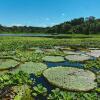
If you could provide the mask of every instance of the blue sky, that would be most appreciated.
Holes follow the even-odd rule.
[[[74,18],[91,16],[96,16],[94,17],[100,18],[100,0],[0,0],[0,24],[8,26],[15,25],[22,25],[43,26],[52,26],[52,25],[60,23],[65,21],[70,20]]]

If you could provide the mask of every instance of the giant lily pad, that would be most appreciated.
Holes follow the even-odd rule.
[[[56,49],[44,49],[45,52],[56,52]]]
[[[54,68],[50,68],[46,70],[45,70],[43,74],[46,79],[53,85],[58,86],[56,87],[62,88],[67,90],[78,91],[88,91],[94,89],[97,85],[97,83],[93,81],[96,79],[96,78],[94,73],[90,71],[76,68],[70,67],[56,67]]]
[[[42,58],[43,61],[50,62],[64,62],[64,60],[65,62],[64,57],[60,56],[44,56],[46,57]]]
[[[71,55],[78,55],[82,53],[78,52],[77,52],[64,50],[63,52],[66,54]]]
[[[89,50],[99,50],[100,48],[89,48]]]
[[[67,59],[65,60],[74,61],[83,61],[91,59],[91,57],[87,55],[82,54],[80,55],[69,55],[65,57]]]
[[[34,52],[37,53],[44,53],[44,51],[40,49],[38,49]]]
[[[95,57],[100,57],[100,50],[91,50],[91,51],[87,53],[89,55]]]
[[[38,49],[40,48],[38,47],[30,47],[32,48],[28,48],[28,50],[33,51],[37,50]]]
[[[4,70],[16,67],[19,63],[16,61],[12,59],[0,59],[0,70]]]
[[[34,73],[32,74],[37,74],[42,72],[43,70],[47,69],[47,66],[45,64],[41,63],[29,62],[25,62],[27,63],[20,65],[15,71],[14,69],[14,73],[21,71],[23,71],[29,74]]]

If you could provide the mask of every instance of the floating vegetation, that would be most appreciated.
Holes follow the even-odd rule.
[[[80,52],[70,51],[64,51],[66,50],[62,51],[66,54],[71,55],[77,55],[82,54]]]
[[[0,70],[6,70],[16,67],[18,64],[19,66],[19,62],[16,61],[12,59],[0,59]]]
[[[14,100],[34,100],[31,95],[32,90],[30,89],[28,85],[24,85],[20,86],[16,86],[12,87],[12,91],[16,94],[14,98]]]
[[[7,73],[9,71],[7,70],[3,71],[0,71],[0,76],[1,76]]]
[[[0,89],[2,90],[4,87],[16,85],[29,84],[33,83],[32,82],[30,79],[30,76],[26,73],[22,71],[19,71],[19,72],[15,74],[7,73],[3,75],[0,76]],[[1,90],[0,93],[1,96],[3,94]]]
[[[27,49],[30,51],[34,51],[40,48],[38,47],[32,47]]]
[[[44,49],[45,52],[56,52],[56,49]]]
[[[51,94],[50,93],[47,99],[50,100],[98,100],[98,97],[97,93],[92,92],[92,93],[76,92],[73,92],[63,91],[58,88],[57,88],[53,90],[52,89]]]
[[[100,48],[89,48],[89,50],[100,50]]]
[[[32,73],[37,75],[38,74],[42,75],[41,74],[46,68],[47,70],[47,66],[45,64],[41,63],[29,62],[25,62],[25,64],[20,65],[16,70],[10,71],[14,73],[21,71],[23,71],[29,74],[33,74]]]
[[[36,52],[34,53],[44,53],[44,51],[40,49],[38,49],[34,51]]]
[[[38,62],[42,61],[42,57],[45,55],[41,53],[36,53],[32,51],[17,51],[16,57],[19,58],[22,62],[25,61],[23,62],[33,61],[34,62]]]
[[[0,37],[0,59],[4,59],[5,60],[7,59],[7,63],[5,63],[6,61],[0,61],[0,68],[2,63],[8,66],[2,66],[4,68],[8,68],[11,63],[11,70],[1,71],[0,72],[0,100],[8,100],[6,99],[15,100],[31,100],[31,96],[39,98],[32,98],[32,100],[66,100],[66,98],[69,100],[100,100],[98,99],[100,92],[100,62],[99,58],[100,48],[100,37],[99,39],[97,35],[97,38],[85,38],[69,38],[62,38],[62,39],[57,37],[55,38],[44,38],[34,37],[36,38],[30,37]],[[70,68],[73,66],[74,67],[83,68],[94,71],[95,72],[96,70],[96,76],[91,72],[86,70],[74,68]],[[23,62],[21,65],[15,68],[13,62],[13,61],[18,62],[16,63]],[[65,60],[65,56],[69,57],[67,55],[71,56],[71,61]],[[47,69],[47,64],[49,68],[50,67],[55,67],[59,66],[59,69],[58,68],[52,69]],[[56,87],[63,89],[67,90],[63,91],[59,89],[53,89]],[[97,59],[93,60],[88,60],[91,58],[95,58]],[[45,76],[44,78],[41,74],[44,72]],[[46,77],[49,82],[49,84],[45,79]],[[46,65],[41,62],[45,61]],[[81,91],[89,91],[87,92],[79,92]],[[1,98],[2,96],[4,97],[4,94],[6,98]],[[81,63],[80,61],[87,60]],[[78,92],[71,92],[73,91],[80,91]],[[60,67],[61,66],[66,66],[64,67]],[[67,91],[68,90],[73,90],[71,91]],[[85,57],[84,59],[81,57]],[[90,57],[89,59],[86,58]],[[32,86],[32,88],[29,87]],[[72,62],[75,61],[77,62]],[[85,66],[82,65],[84,64]],[[39,76],[41,77],[36,77]],[[11,91],[9,90],[12,89]],[[31,95],[30,94],[31,91]]]
[[[87,55],[83,54],[79,55],[69,55],[65,57],[67,59],[65,60],[73,61],[77,61],[78,62],[87,60],[91,59],[91,57]]]
[[[64,60],[65,62],[64,57],[60,56],[46,56],[42,58],[43,61],[48,62],[64,62]]]
[[[38,84],[38,85],[33,87],[32,96],[36,98],[40,98],[39,99],[45,96],[47,96],[47,89],[46,88],[41,85],[43,84]]]
[[[60,88],[67,89],[65,90],[80,91],[88,91],[93,89],[96,88],[97,84],[97,83],[93,81],[97,78],[96,77],[95,74],[90,71],[76,68],[70,67],[56,67],[54,68],[50,68],[46,70],[45,70],[43,74],[46,79],[52,84]]]
[[[84,68],[97,72],[100,71],[100,58],[97,58],[99,59],[88,61],[86,61],[84,65]]]
[[[85,54],[95,57],[100,57],[100,50],[92,50],[89,52]]]

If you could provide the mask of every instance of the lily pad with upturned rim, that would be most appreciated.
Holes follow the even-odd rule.
[[[49,82],[53,85],[57,86],[58,87],[66,90],[77,91],[88,91],[93,89],[97,87],[97,83],[93,81],[97,78],[96,77],[95,74],[92,72],[88,70],[81,69],[70,67],[56,67],[54,68],[50,68],[44,71],[43,76],[44,74],[44,76],[48,81]]]
[[[0,70],[8,70],[8,69],[16,67],[18,65],[19,65],[20,62],[18,62],[12,59],[0,59]]]
[[[65,61],[64,57],[60,56],[46,56],[42,58],[43,61],[48,62],[64,62]]]
[[[69,55],[65,57],[66,60],[73,61],[80,62],[88,60],[92,59],[90,58],[92,57],[84,54],[80,54],[82,55]]]

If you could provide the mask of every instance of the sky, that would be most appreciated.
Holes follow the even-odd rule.
[[[91,16],[95,16],[96,18],[100,18],[100,0],[0,0],[0,24],[7,26],[12,26],[14,25],[19,26],[23,25],[32,26],[44,26],[42,27],[50,26],[61,23],[65,21],[68,21],[74,18],[85,17]]]

